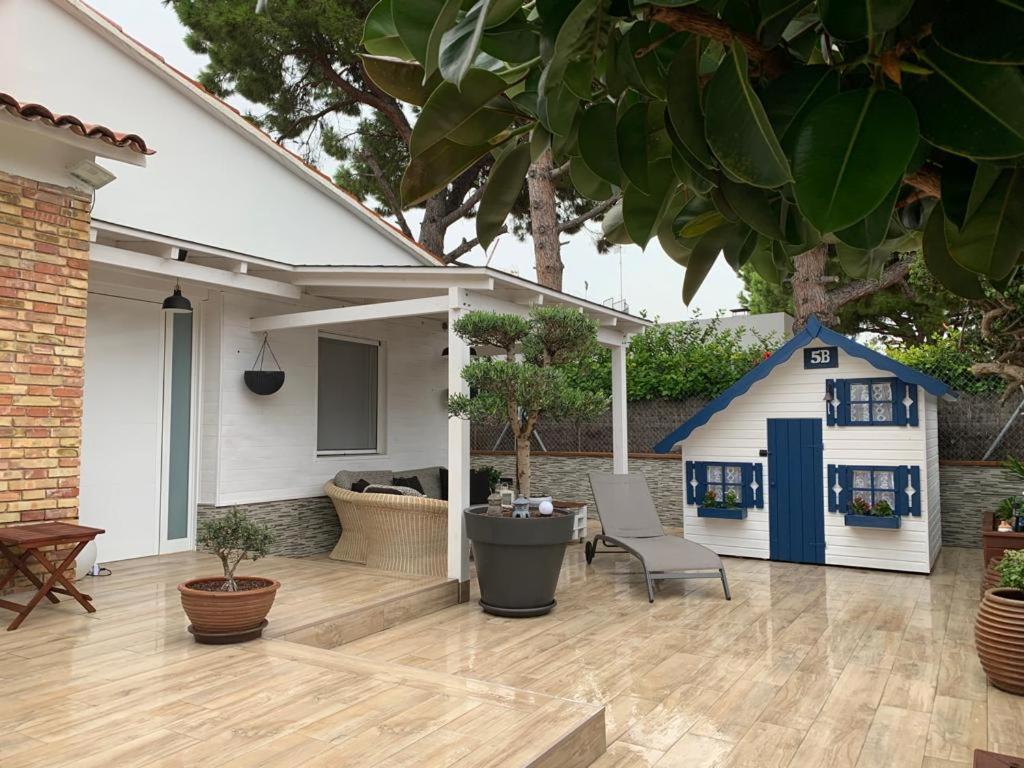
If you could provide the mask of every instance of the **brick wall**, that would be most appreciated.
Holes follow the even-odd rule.
[[[48,520],[75,520],[78,516],[78,498],[90,213],[90,197],[77,191],[0,173],[0,526]],[[55,552],[50,556],[56,560],[64,554]]]

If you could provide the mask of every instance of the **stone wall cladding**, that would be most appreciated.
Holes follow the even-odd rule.
[[[982,512],[994,510],[1000,501],[1008,496],[1019,495],[1024,491],[1024,481],[1000,467],[946,465],[940,466],[940,484],[943,545],[969,547],[981,547],[980,529]]]
[[[0,172],[0,526],[55,520],[77,521],[78,515],[84,345],[85,338],[90,217],[90,197],[77,191]],[[64,558],[66,549],[49,554],[54,561]]]
[[[330,552],[337,544],[341,531],[337,515],[330,499],[325,496],[249,504],[236,506],[252,519],[270,526],[277,538],[270,554],[285,556],[306,556]],[[226,508],[217,508],[210,505],[198,505],[197,518],[200,523],[209,516],[223,513]]]
[[[589,517],[597,519],[597,506],[591,491],[588,475],[590,471],[612,472],[613,464],[611,457],[574,457],[548,456],[536,451],[531,453],[532,490],[536,494],[550,495],[562,500],[578,500],[587,502]],[[665,525],[682,527],[682,469],[678,457],[669,459],[630,458],[629,471],[645,474],[660,518]],[[513,455],[476,454],[472,458],[473,467],[490,465],[496,467],[504,476],[513,477],[515,464]]]

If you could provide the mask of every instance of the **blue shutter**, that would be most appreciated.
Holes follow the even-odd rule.
[[[762,462],[753,464],[754,478],[757,484],[757,488],[754,497],[754,506],[758,508],[764,508],[764,491],[763,468]]]
[[[846,426],[850,424],[850,388],[849,381],[844,379],[836,380],[836,393],[840,402],[837,409],[836,420],[836,424],[840,426]]]
[[[897,466],[895,470],[896,508],[896,513],[902,516],[907,516],[910,512],[906,491],[908,483],[908,467],[904,466]]]
[[[742,491],[741,506],[748,509],[754,506],[755,502],[754,490],[751,486],[753,480],[754,464],[745,464],[741,465],[742,483]]]
[[[836,379],[826,379],[825,398],[826,422],[827,426],[835,426],[837,422],[836,413],[832,403],[833,395],[836,385]]]
[[[907,426],[907,416],[906,409],[903,402],[906,392],[906,383],[896,378],[893,382],[892,388],[893,394],[893,423],[897,426]]]
[[[852,499],[852,469],[848,466],[837,466],[837,478],[842,488],[839,498],[839,507],[837,511],[841,513],[848,513]]]
[[[837,465],[829,464],[827,470],[826,489],[828,501],[827,508],[829,512],[839,512],[838,502],[833,488],[837,480]]]
[[[919,426],[918,395],[918,386],[915,384],[906,384],[905,389],[912,401],[909,411],[908,426]]]
[[[695,504],[701,504],[707,492],[707,462],[694,462],[696,473],[697,485],[694,493],[695,497]]]
[[[684,482],[686,503],[690,505],[696,504],[694,488],[691,481],[694,475],[696,462],[690,461],[685,461],[685,475]]]
[[[914,516],[921,516],[921,505],[922,491],[920,481],[920,468],[917,466],[909,466],[909,476],[910,482],[915,491],[910,503],[910,514]]]

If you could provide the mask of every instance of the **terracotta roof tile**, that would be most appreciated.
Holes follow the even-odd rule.
[[[99,139],[113,146],[126,148],[144,155],[151,155],[155,152],[148,147],[144,139],[136,134],[116,132],[104,126],[86,123],[74,115],[60,114],[55,113],[43,105],[32,103],[21,103],[9,94],[0,92],[0,108],[17,117],[30,122],[40,122],[55,128],[65,128],[82,137]]]

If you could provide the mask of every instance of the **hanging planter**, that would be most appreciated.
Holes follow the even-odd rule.
[[[253,364],[253,369],[244,371],[244,382],[249,390],[258,395],[271,395],[280,390],[285,380],[285,373],[281,368],[269,344],[268,334],[265,334],[261,347]],[[264,370],[263,367],[268,352],[279,370]]]

